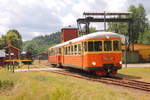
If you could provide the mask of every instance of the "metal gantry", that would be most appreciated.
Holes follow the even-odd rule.
[[[102,13],[98,12],[100,13],[89,12],[85,12],[83,13],[84,17],[85,18],[81,18],[77,19],[77,24],[79,29],[81,30],[81,24],[84,24],[85,26],[85,34],[89,34],[89,27],[90,23],[97,22],[95,23],[99,22],[103,22],[104,24],[104,31],[106,31],[106,23],[109,22],[125,22],[129,24],[129,30],[128,28],[129,33],[128,31],[129,35],[129,40],[131,40],[130,38],[132,34],[131,23],[132,25],[132,18],[130,16],[131,12],[125,12],[117,13],[101,12]]]

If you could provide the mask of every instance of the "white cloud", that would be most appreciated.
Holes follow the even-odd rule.
[[[112,12],[113,11],[113,12],[119,12],[120,11],[126,10],[126,8],[127,6],[126,5],[127,4],[127,0],[111,0],[111,1],[110,0],[105,0],[106,3],[107,3],[107,8],[106,9],[107,11],[111,11]],[[125,7],[126,6],[126,7]]]
[[[61,17],[62,24],[63,28],[65,26],[71,25],[75,25],[76,21],[76,17],[72,14],[71,13],[65,16]]]
[[[24,40],[28,40],[34,38],[32,37],[45,34],[49,34],[52,32],[60,31],[61,27],[70,25],[75,26],[76,24],[76,20],[80,17],[82,17],[83,12],[88,12],[86,11],[93,12],[113,11],[126,11],[129,5],[131,4],[135,4],[135,0],[86,0],[37,0],[0,0],[0,35],[3,34],[9,30],[7,29],[17,29],[21,34]],[[146,9],[148,14],[150,15],[150,6],[149,8],[150,1],[146,0],[138,0],[138,2],[143,4],[144,5]],[[100,25],[94,25],[97,27]]]

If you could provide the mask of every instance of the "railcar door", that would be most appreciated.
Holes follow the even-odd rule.
[[[61,47],[61,63],[63,66],[64,62],[64,47]]]
[[[57,64],[61,65],[61,48],[58,48],[57,51]]]
[[[82,62],[81,60],[82,66],[82,70],[84,66],[84,50],[85,46],[84,48],[84,42],[82,42],[81,49],[81,56]]]

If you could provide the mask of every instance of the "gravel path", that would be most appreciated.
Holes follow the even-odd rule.
[[[127,67],[150,67],[150,63],[145,63],[143,64],[127,64]],[[123,67],[125,67],[125,64],[123,64]]]
[[[30,71],[44,71],[57,70],[62,70],[64,69],[56,68],[34,68],[30,69],[16,69],[15,72],[19,72]]]
[[[56,68],[32,68],[28,69],[16,69],[15,72],[19,72],[32,71],[44,71],[57,70],[62,70],[64,69]],[[127,67],[150,67],[150,63],[146,63],[144,64],[127,64]],[[125,67],[125,64],[123,64],[123,67]]]

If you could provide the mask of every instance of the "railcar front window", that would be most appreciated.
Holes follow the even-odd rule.
[[[95,41],[94,44],[94,51],[102,51],[102,42],[100,41]]]
[[[92,42],[88,42],[88,51],[94,51],[94,47],[93,40]]]
[[[114,51],[120,51],[120,45],[119,41],[115,40],[114,42],[113,40],[113,45]]]
[[[112,51],[112,42],[110,41],[104,41],[104,51]]]

